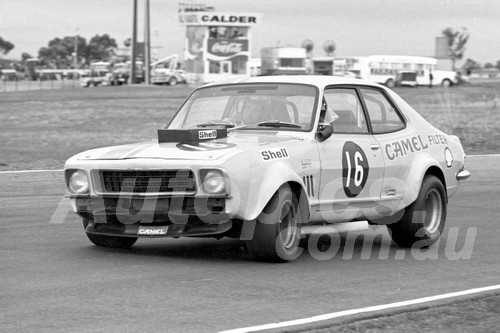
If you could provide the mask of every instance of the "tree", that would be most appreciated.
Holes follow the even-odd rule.
[[[448,40],[449,51],[449,55],[452,60],[452,65],[454,71],[455,67],[456,60],[462,59],[466,49],[465,46],[468,40],[469,36],[468,30],[464,26],[459,30],[448,27],[441,32]]]
[[[6,40],[4,40],[1,36],[0,38],[0,54],[4,54],[5,55],[9,53],[15,46],[10,42]]]
[[[25,52],[23,52],[21,56],[21,61],[24,62],[29,59],[33,58],[29,53]]]
[[[101,36],[97,35],[91,38],[87,47],[87,62],[104,61],[108,61],[113,53],[113,50],[117,48],[117,42],[107,34]]]
[[[86,39],[80,36],[67,36],[63,38],[56,38],[50,41],[49,42],[47,47],[43,47],[39,49],[38,56],[42,65],[44,65],[55,68],[71,68],[74,64],[74,54],[76,49],[79,62],[83,59],[88,64],[95,61],[108,61],[110,57],[110,50],[116,47],[116,41],[105,34],[101,36],[97,35],[91,38],[88,45]],[[77,47],[74,46],[76,42]]]
[[[462,68],[466,70],[479,69],[481,68],[481,64],[478,62],[472,59],[468,58],[464,63],[462,67]]]
[[[42,64],[46,65],[50,67],[61,68],[68,68],[72,66],[73,62],[73,54],[75,51],[75,39],[78,46],[78,55],[81,55],[85,53],[86,45],[86,39],[79,36],[76,39],[75,36],[67,36],[63,38],[56,38],[48,42],[48,47],[44,47],[40,48],[38,56]]]

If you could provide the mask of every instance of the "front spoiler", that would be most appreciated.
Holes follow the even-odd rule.
[[[98,197],[72,198],[73,210],[87,222],[86,233],[93,234],[135,237],[169,237],[215,235],[224,233],[232,227],[231,217],[225,210],[225,200],[220,198],[158,198],[136,197],[128,198]]]
[[[211,224],[201,221],[194,217],[190,217],[186,224],[164,223],[160,224],[156,223],[143,223],[125,224],[115,221],[105,222],[90,220],[85,231],[90,234],[131,237],[154,238],[196,236],[207,236],[223,234],[232,228],[232,221],[228,221],[220,224]],[[165,233],[157,234],[153,233],[147,234],[142,234],[138,231],[142,229],[157,230],[161,229]]]

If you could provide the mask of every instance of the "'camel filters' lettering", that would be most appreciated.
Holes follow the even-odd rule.
[[[387,157],[391,161],[401,157],[407,156],[408,154],[412,154],[416,152],[426,150],[429,148],[429,144],[427,142],[423,141],[420,135],[417,135],[412,137],[399,140],[385,145],[385,150]]]

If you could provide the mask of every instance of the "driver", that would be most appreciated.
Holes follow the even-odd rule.
[[[266,121],[269,115],[269,110],[267,107],[267,103],[263,101],[257,100],[249,100],[245,105],[244,110],[242,114],[242,124],[248,125],[257,123],[262,121]]]

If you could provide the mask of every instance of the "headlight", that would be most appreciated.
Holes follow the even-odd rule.
[[[203,170],[201,173],[202,185],[204,192],[208,194],[222,194],[226,192],[226,179],[221,170]]]
[[[89,188],[89,181],[87,176],[84,170],[74,170],[72,174],[69,175],[68,184],[69,191],[76,194],[83,194],[88,192]]]

